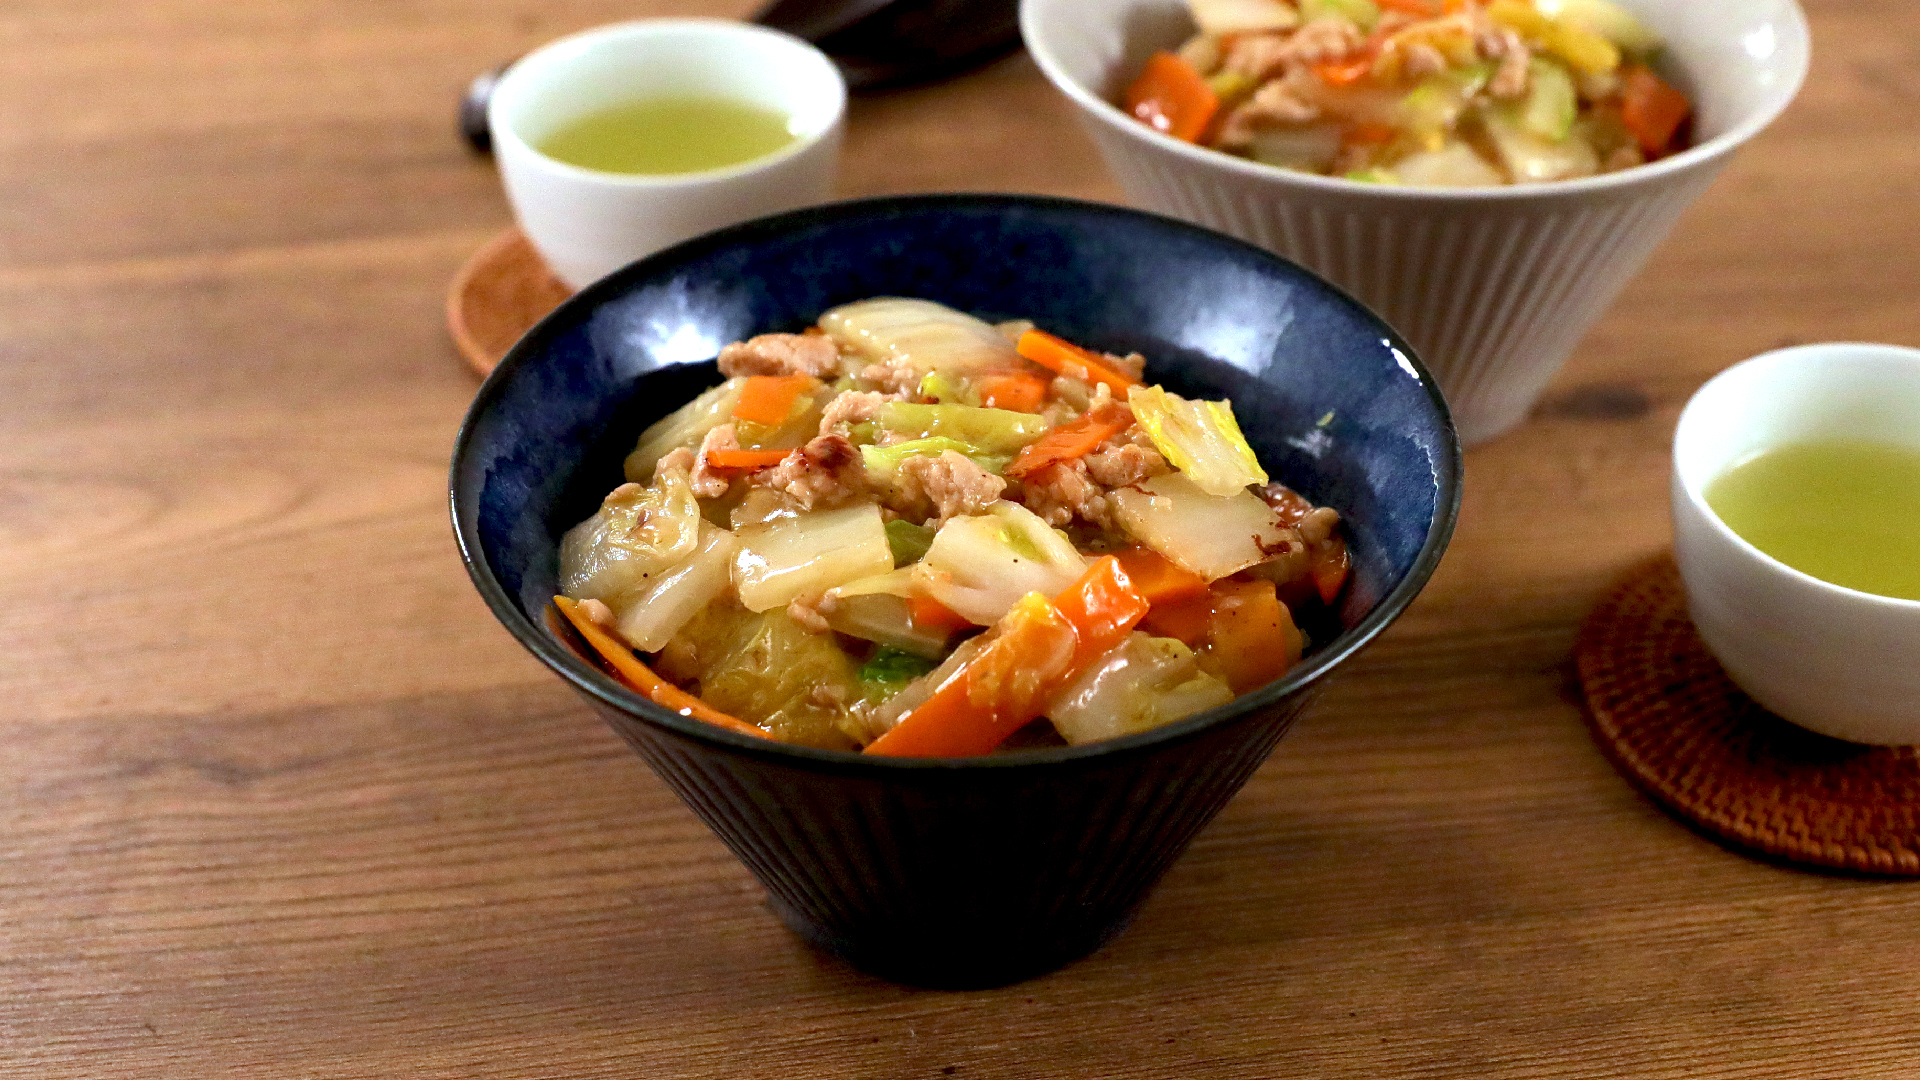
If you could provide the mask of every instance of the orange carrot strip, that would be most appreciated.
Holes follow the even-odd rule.
[[[1279,677],[1300,657],[1302,639],[1287,608],[1278,600],[1273,582],[1264,580],[1246,581],[1224,580],[1216,583],[1210,593],[1212,607],[1206,645],[1201,657],[1201,668],[1221,679],[1237,694],[1245,693]]]
[[[971,756],[989,753],[1015,731],[1038,716],[1050,694],[1073,679],[1095,659],[1117,645],[1147,611],[1147,602],[1133,587],[1117,559],[1104,556],[1036,616],[1024,605],[1016,607],[990,631],[996,637],[920,705],[905,715],[891,730],[867,747],[865,752],[882,756]],[[1033,679],[1036,658],[1057,657],[1070,645],[1070,657],[1039,680]]]
[[[1316,546],[1312,552],[1309,565],[1309,573],[1321,602],[1331,605],[1347,579],[1350,569],[1350,557],[1345,543],[1337,537],[1325,544]]]
[[[1328,61],[1312,65],[1311,70],[1321,80],[1331,86],[1346,87],[1359,82],[1371,73],[1375,57],[1366,53],[1357,57],[1345,60]]]
[[[1155,129],[1187,142],[1195,142],[1206,129],[1219,105],[1218,97],[1202,75],[1183,59],[1173,53],[1161,51],[1150,56],[1140,76],[1126,91],[1123,104],[1131,114]]]
[[[1121,405],[1110,405],[1101,409],[1093,410],[1074,420],[1048,431],[1022,449],[1005,470],[1007,475],[1021,479],[1050,465],[1083,457],[1107,440],[1132,425],[1134,421],[1131,411]]]
[[[1037,375],[1022,372],[1010,374],[987,376],[977,381],[976,388],[983,406],[1030,413],[1040,411],[1048,390],[1048,382]]]
[[[1205,643],[1211,625],[1212,601],[1210,594],[1204,591],[1197,595],[1183,599],[1155,603],[1142,623],[1142,627],[1155,635],[1179,640],[1190,648],[1198,648]]]
[[[556,595],[553,600],[555,606],[575,629],[613,669],[618,681],[650,700],[680,714],[738,732],[764,738],[770,737],[764,730],[715,709],[658,676],[628,648],[592,622],[571,598]]]
[[[1111,368],[1103,356],[1042,331],[1036,329],[1027,331],[1017,340],[1016,349],[1020,355],[1058,374],[1065,374],[1074,367],[1083,368],[1088,380],[1108,385],[1116,398],[1124,400],[1137,381]]]
[[[1442,4],[1433,0],[1376,0],[1381,8],[1399,12],[1421,18],[1437,17],[1442,13]]]
[[[1668,150],[1679,127],[1692,109],[1687,97],[1644,65],[1635,64],[1628,67],[1624,75],[1622,91],[1621,118],[1648,157],[1656,157]]]
[[[1149,601],[1132,581],[1123,563],[1115,556],[1105,556],[1096,560],[1075,583],[1054,599],[1054,608],[1072,627],[1078,639],[1072,669],[1060,682],[1070,681],[1095,660],[1118,645],[1150,610]]]
[[[1163,604],[1185,600],[1205,594],[1209,585],[1206,579],[1183,568],[1150,548],[1134,546],[1115,553],[1136,589],[1156,608]]]
[[[716,449],[706,452],[705,459],[709,469],[725,472],[750,472],[772,467],[791,454],[793,450],[733,449]]]
[[[1344,146],[1376,146],[1392,142],[1399,132],[1389,125],[1362,122],[1350,126],[1342,133],[1342,142]]]
[[[971,629],[977,625],[933,598],[924,596],[915,596],[908,599],[910,619],[915,628],[935,632],[953,633],[965,629]]]
[[[733,412],[734,419],[772,426],[784,423],[789,417],[794,401],[816,382],[810,376],[751,376],[745,381]]]

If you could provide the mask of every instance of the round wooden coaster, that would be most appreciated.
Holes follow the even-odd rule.
[[[483,376],[489,373],[516,341],[573,292],[552,274],[518,227],[510,227],[478,250],[453,279],[447,298],[447,324],[452,337],[463,357]]]
[[[1873,874],[1920,876],[1920,759],[1914,747],[1871,747],[1835,740],[1792,725],[1753,702],[1729,680],[1698,635],[1688,616],[1681,579],[1670,555],[1664,554],[1629,573],[1588,618],[1576,643],[1576,660],[1595,738],[1623,773],[1670,810],[1718,838],[1785,860]]]

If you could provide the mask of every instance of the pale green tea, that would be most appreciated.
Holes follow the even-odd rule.
[[[536,147],[541,153],[568,164],[607,172],[636,174],[674,174],[725,168],[773,153],[795,140],[786,114],[774,109],[720,97],[670,96],[638,100],[596,111],[564,125]]]
[[[1704,491],[1709,506],[1733,531],[1776,560],[1833,584],[1890,597],[1920,600],[1920,449],[1868,442],[1835,440],[1782,446],[1742,461],[1713,480]]]

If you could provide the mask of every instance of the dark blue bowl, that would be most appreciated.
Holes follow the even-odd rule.
[[[1000,984],[1051,969],[1089,952],[1118,932],[1164,870],[1267,756],[1324,676],[1397,617],[1429,578],[1453,529],[1459,498],[1458,441],[1433,380],[1398,335],[1363,307],[1306,270],[1247,244],[1184,223],[1116,207],[1031,197],[954,195],[878,199],[802,210],[711,233],[635,263],[574,296],[518,343],[480,390],[457,441],[450,480],[455,531],[470,574],[489,606],[518,640],[581,693],[765,884],[776,912],[797,932],[865,969],[902,982],[953,987]],[[947,760],[881,759],[772,744],[685,719],[622,688],[553,637],[542,615],[556,589],[558,536],[594,511],[642,429],[718,379],[713,359],[723,344],[762,332],[800,330],[835,305],[880,294],[924,297],[991,319],[1026,318],[1082,344],[1148,356],[1147,377],[1181,393],[1231,397],[1243,428],[1272,475],[1343,514],[1355,570],[1339,609],[1308,629],[1318,647],[1283,679],[1222,707],[1148,733],[1086,746]]]

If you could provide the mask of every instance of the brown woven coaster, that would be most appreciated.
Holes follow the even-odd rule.
[[[453,279],[447,298],[447,324],[461,355],[483,376],[489,373],[516,341],[573,292],[553,275],[517,227],[510,227],[477,251]]]
[[[1920,876],[1920,758],[1913,747],[1866,747],[1805,731],[1766,711],[1732,684],[1699,637],[1687,613],[1681,580],[1670,555],[1664,554],[1629,573],[1588,618],[1576,643],[1576,660],[1596,740],[1628,778],[1678,815],[1726,841],[1790,861],[1876,874]]]

